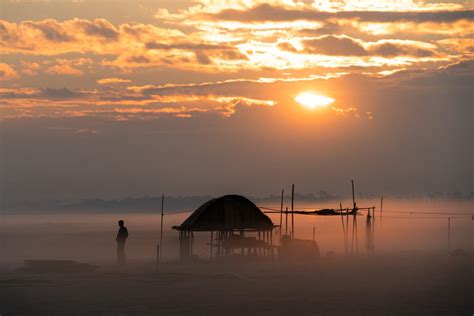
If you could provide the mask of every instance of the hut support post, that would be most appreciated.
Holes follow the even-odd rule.
[[[213,241],[214,237],[213,239],[214,234],[213,233],[215,232],[211,231],[210,249],[210,258],[211,262],[213,259]]]
[[[241,246],[241,253],[242,257],[245,253],[244,250],[245,252],[244,247],[244,242],[245,238],[244,231],[243,229],[240,230]]]

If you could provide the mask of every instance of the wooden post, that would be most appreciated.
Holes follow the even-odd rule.
[[[279,239],[279,243],[281,242],[282,228],[282,222],[283,208],[284,194],[284,190],[282,189],[281,197],[281,201],[280,216],[280,224]]]
[[[376,253],[375,252],[375,207],[373,207],[372,210],[373,215],[372,228],[372,254]]]
[[[355,213],[354,217],[355,231],[355,236],[356,250],[356,254],[358,254],[358,237],[357,220],[357,216]]]
[[[291,219],[292,223],[291,238],[294,239],[294,184],[292,184],[292,190],[291,207]]]
[[[366,245],[367,253],[370,254],[372,253],[372,220],[371,209],[368,209],[367,217],[366,222]]]
[[[245,234],[243,229],[241,227],[240,231],[241,247],[241,254],[243,257],[244,253],[244,244]]]
[[[353,215],[352,232],[351,247],[351,257],[353,254],[354,243],[355,223],[355,215]]]
[[[451,239],[450,236],[450,230],[451,232],[450,226],[451,218],[449,215],[448,220],[448,251],[449,255],[451,252],[450,239]]]
[[[349,210],[347,207],[346,212],[346,238],[345,243],[346,245],[346,249],[348,249],[348,241],[349,225]]]
[[[313,225],[313,241],[315,241],[315,228]]]
[[[346,229],[344,223],[344,219],[343,212],[342,203],[340,203],[340,207],[341,217],[343,232],[344,243],[345,251],[346,257],[347,255],[347,246]]]
[[[286,213],[285,211],[286,216],[285,225],[285,235],[288,235],[288,207],[286,207]]]
[[[271,262],[273,265],[274,257],[274,249],[272,239],[273,241],[273,230],[270,230],[270,240],[271,238],[270,247],[271,245],[270,252]]]
[[[213,258],[213,238],[214,240],[213,236],[214,236],[212,229],[211,231],[211,235],[210,248],[210,259],[212,262]]]
[[[382,218],[383,206],[383,202],[384,198],[382,197],[381,196],[380,207],[380,219],[382,224]]]
[[[160,242],[161,248],[160,246],[160,251],[159,256],[160,254],[160,259],[161,259],[163,244],[162,242],[163,238],[163,226],[164,208],[164,194],[162,194],[161,211],[161,216],[160,233]]]
[[[353,179],[352,181],[351,179],[352,193],[353,206],[354,210],[356,206],[355,198],[354,183]]]

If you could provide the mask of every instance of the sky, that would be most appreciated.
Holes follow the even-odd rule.
[[[355,179],[358,191],[379,194],[411,195],[438,192],[473,192],[473,144],[474,4],[462,1],[294,0],[201,0],[197,1],[73,0],[0,0],[0,185],[3,200],[106,198],[167,194],[186,195],[239,193],[252,196],[274,194],[294,183],[299,193],[324,191],[337,194],[349,194],[351,179]],[[331,101],[325,106],[310,109],[294,99],[303,93],[310,93]]]

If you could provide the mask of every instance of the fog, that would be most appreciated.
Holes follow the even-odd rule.
[[[472,216],[451,215],[451,250],[462,249],[457,255],[449,255],[447,240],[447,214],[472,213],[473,200],[405,200],[385,199],[382,219],[377,208],[375,220],[375,255],[369,255],[365,248],[366,214],[357,217],[359,249],[358,255],[344,257],[343,231],[340,217],[295,216],[295,238],[312,239],[315,227],[315,237],[320,249],[321,257],[310,262],[304,261],[282,262],[278,260],[244,262],[240,260],[213,264],[209,260],[209,233],[195,233],[195,253],[199,259],[194,264],[179,264],[178,259],[178,233],[170,227],[180,224],[190,213],[168,214],[164,215],[163,259],[156,271],[156,246],[159,241],[160,214],[124,213],[115,215],[93,214],[3,214],[1,218],[0,301],[0,312],[11,315],[165,315],[201,314],[240,315],[245,311],[253,315],[447,315],[466,315],[474,311],[474,306],[470,298],[472,286]],[[81,272],[32,272],[17,270],[26,259],[69,259],[98,266],[95,271]],[[127,266],[115,265],[117,222],[120,218],[124,220],[130,235],[126,246]],[[358,206],[379,206],[379,200],[359,200]],[[427,215],[398,213],[398,211],[444,213]],[[328,202],[314,207],[338,207],[336,202]],[[270,214],[274,223],[279,225],[279,214]],[[296,202],[296,209],[310,206]],[[279,233],[277,229],[273,235],[276,245]],[[349,206],[351,201],[343,201],[343,206]]]
[[[1,251],[1,264],[13,267],[20,265],[24,259],[69,259],[94,263],[112,263],[115,259],[115,238],[117,230],[117,221],[123,218],[130,234],[126,248],[128,261],[150,261],[156,259],[156,246],[159,242],[160,215],[130,212],[116,215],[104,214],[23,214],[17,215],[3,214],[1,218],[2,228],[0,233]],[[398,253],[448,253],[448,215],[428,214],[414,214],[417,212],[445,213],[449,214],[472,213],[474,201],[470,200],[403,200],[385,198],[382,219],[380,215],[380,200],[362,200],[357,203],[360,207],[375,206],[375,250],[377,254]],[[312,239],[314,226],[316,240],[323,256],[329,253],[345,254],[341,216],[319,216],[295,215],[295,237],[301,239]],[[180,224],[191,213],[179,213],[164,215],[164,226],[162,252],[163,259],[169,262],[175,262],[178,258],[178,233],[170,227]],[[469,215],[451,215],[451,250],[458,248],[472,252],[472,241],[473,221]],[[209,248],[210,234],[195,232],[195,253],[202,260],[209,260]],[[366,211],[357,217],[359,255],[368,254],[365,248],[366,228]],[[326,208],[339,206],[334,202],[327,202],[316,205],[300,204],[296,200],[295,209],[311,207]],[[279,214],[268,214],[276,225],[279,225]],[[352,217],[349,217],[349,252],[351,244]],[[279,230],[273,232],[274,243],[278,244]],[[264,206],[278,207],[276,202]],[[285,216],[283,216],[283,235],[285,231]],[[351,201],[344,201],[343,206],[349,206]],[[414,212],[413,214],[396,213],[400,212]]]

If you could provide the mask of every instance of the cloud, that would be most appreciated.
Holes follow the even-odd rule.
[[[38,74],[41,67],[42,66],[38,63],[34,62],[21,61],[22,68],[21,72],[26,75],[33,76],[37,75]]]
[[[132,81],[128,79],[117,78],[113,77],[111,78],[105,78],[97,80],[97,83],[101,85],[116,84],[125,83],[129,83]]]
[[[310,54],[334,55],[337,56],[363,56],[367,54],[367,52],[362,44],[358,41],[352,38],[343,35],[339,36],[331,35],[327,35],[316,38],[304,40],[302,42],[304,52]]]
[[[436,56],[436,52],[434,50],[436,46],[428,44],[417,42],[404,41],[388,40],[383,40],[376,43],[369,45],[369,51],[374,54],[380,56],[388,57],[401,56],[410,56],[423,58],[424,57],[431,57]]]
[[[81,93],[70,90],[66,88],[43,88],[45,89],[40,89],[39,92],[38,96],[43,98],[52,99],[70,99],[77,98],[81,96]]]
[[[122,24],[115,26],[105,19],[88,20],[75,18],[70,20],[58,21],[51,19],[36,21],[26,21],[15,23],[0,20],[0,53],[18,53],[36,55],[56,55],[70,53],[79,53],[116,54],[122,51],[129,51],[133,48],[142,48],[145,42],[158,41],[169,42],[185,35],[177,30],[164,29],[150,25],[137,24],[137,25]]]
[[[424,58],[433,57],[437,56],[436,50],[437,46],[433,44],[418,41],[404,40],[382,40],[374,42],[367,42],[344,35],[327,35],[314,38],[301,38],[298,43],[302,48],[298,49],[289,42],[281,42],[278,48],[301,54],[314,54],[336,56],[379,56],[388,58],[393,57],[402,56]],[[296,39],[292,39],[294,43]]]
[[[92,21],[84,20],[77,20],[76,24],[84,30],[87,35],[96,36],[104,39],[113,41],[118,39],[119,35],[119,31],[108,21],[104,19],[96,19]]]
[[[0,89],[0,97],[3,101],[2,114],[0,110],[0,118],[9,119],[23,117],[50,117],[54,118],[71,117],[99,116],[103,118],[116,119],[152,119],[164,115],[186,118],[198,113],[214,113],[223,116],[232,116],[239,108],[256,106],[263,107],[272,107],[276,102],[272,100],[242,96],[242,92],[227,92],[217,89],[209,90],[207,94],[199,93],[194,89],[185,90],[178,87],[167,87],[167,92],[158,91],[163,87],[133,87],[125,91],[118,87],[110,86],[105,90],[79,91],[66,88],[22,89]],[[117,82],[116,78],[105,78],[105,82]]]
[[[67,75],[80,76],[84,73],[82,71],[78,69],[71,65],[68,61],[64,60],[59,60],[55,65],[48,67],[45,71],[46,73],[50,74],[63,75]]]
[[[4,63],[0,63],[0,80],[9,80],[18,78],[18,74],[15,69],[14,69],[9,65]]]
[[[296,9],[292,7],[279,6],[266,3],[245,9],[226,9],[216,13],[208,13],[202,17],[217,20],[245,22],[276,22],[300,20],[317,21],[323,21],[339,19],[350,20],[356,20],[364,22],[405,22],[407,21],[419,23],[426,22],[453,22],[461,20],[474,20],[474,11],[470,10],[446,11],[435,11],[433,12],[419,11],[339,11],[335,12],[321,11],[306,6],[301,9]]]
[[[62,27],[60,23],[53,19],[48,19],[40,22],[36,22],[28,21],[24,22],[24,26],[41,31],[43,37],[49,41],[56,42],[69,42],[74,39],[72,35],[67,34],[65,30]]]

